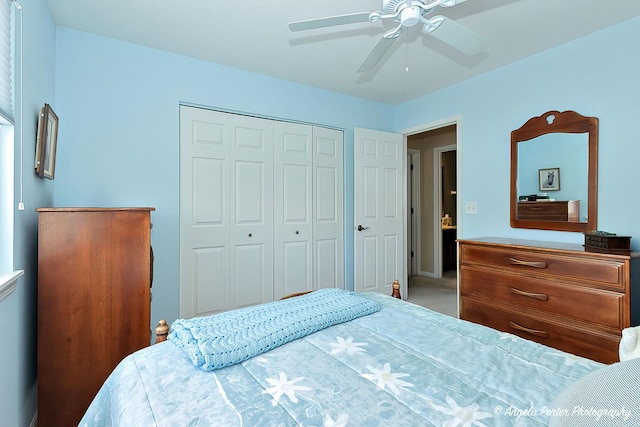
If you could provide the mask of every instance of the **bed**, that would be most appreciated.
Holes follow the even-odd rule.
[[[81,421],[80,426],[456,426],[548,426],[553,403],[560,392],[583,377],[600,370],[604,365],[479,325],[440,314],[398,299],[376,293],[364,293],[357,296],[377,304],[379,310],[328,326],[226,367],[203,369],[179,343],[171,339],[131,354],[118,365],[99,391]],[[286,301],[310,297],[306,294]]]

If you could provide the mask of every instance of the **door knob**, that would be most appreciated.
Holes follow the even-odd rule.
[[[358,225],[356,228],[357,231],[363,231],[368,229],[371,227],[363,227],[362,225]]]

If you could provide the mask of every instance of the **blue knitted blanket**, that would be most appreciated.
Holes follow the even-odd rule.
[[[301,296],[230,311],[207,317],[176,320],[172,326],[168,339],[184,350],[195,365],[204,370],[208,371],[239,363],[257,355],[294,340],[328,327],[379,311],[381,308],[379,304],[359,294],[337,289],[323,289]]]

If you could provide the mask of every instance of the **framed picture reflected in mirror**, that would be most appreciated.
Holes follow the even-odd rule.
[[[544,169],[539,169],[539,190],[544,192],[545,191],[556,191],[560,190],[560,168],[546,168]]]

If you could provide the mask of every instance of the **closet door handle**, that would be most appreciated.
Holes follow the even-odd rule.
[[[515,288],[511,287],[509,291],[513,294],[518,295],[543,301],[547,301],[548,299],[548,295],[543,293],[536,293],[525,291]]]
[[[514,329],[528,333],[539,337],[548,338],[549,334],[548,332],[541,330],[533,329],[522,326],[514,322],[510,321],[509,322],[509,326]]]
[[[515,258],[509,258],[509,260],[510,264],[514,265],[523,266],[541,269],[546,269],[548,265],[547,264],[546,262],[538,261],[528,261],[522,260]]]

